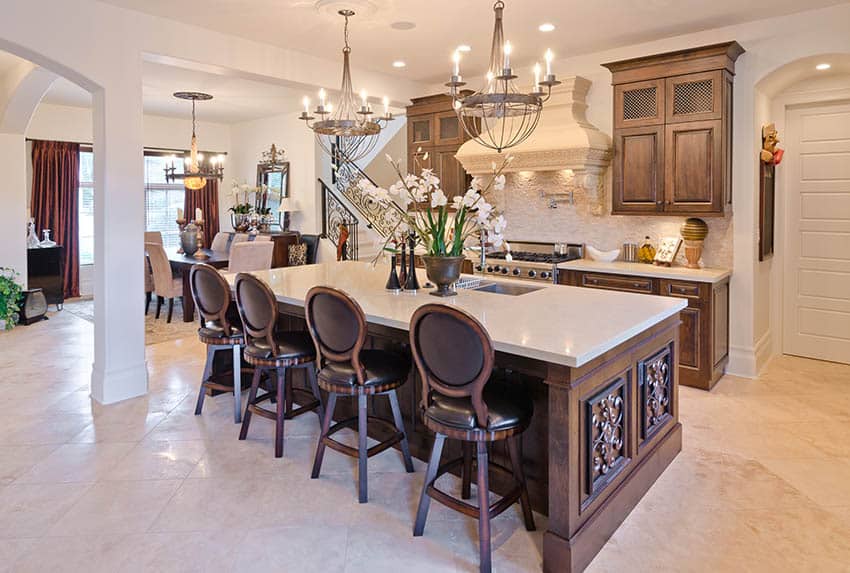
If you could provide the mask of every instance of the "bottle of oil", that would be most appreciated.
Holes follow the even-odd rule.
[[[650,264],[653,263],[655,257],[656,251],[655,247],[652,244],[650,237],[646,235],[644,243],[640,247],[638,251],[638,262]]]

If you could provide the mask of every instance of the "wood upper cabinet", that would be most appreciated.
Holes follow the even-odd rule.
[[[735,60],[744,50],[735,41],[682,51],[605,64],[612,73],[614,89],[614,136],[615,148],[612,214],[669,214],[707,216],[722,215],[731,198],[731,156],[732,82]]]
[[[429,116],[423,117],[408,117],[408,147],[412,146],[414,150],[419,146],[426,146],[434,144],[433,118]]]
[[[665,125],[649,126],[620,129],[615,132],[615,157],[613,186],[614,202],[618,207],[618,212],[635,212],[662,211],[664,206],[665,164],[664,160],[665,146]]]

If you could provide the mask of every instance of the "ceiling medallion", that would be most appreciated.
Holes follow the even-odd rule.
[[[173,96],[179,99],[192,101],[192,135],[189,155],[184,158],[184,168],[182,173],[177,173],[175,162],[176,157],[171,157],[171,163],[165,169],[166,182],[171,183],[182,180],[186,189],[197,190],[204,188],[208,180],[223,180],[223,156],[213,156],[205,163],[203,155],[198,152],[196,132],[196,124],[195,105],[196,101],[207,101],[213,99],[212,95],[199,92],[175,92]]]
[[[354,162],[367,156],[374,148],[382,128],[395,117],[389,112],[389,101],[387,97],[383,98],[384,115],[372,118],[373,113],[365,89],[360,92],[360,103],[359,107],[353,90],[350,71],[350,48],[348,38],[348,19],[356,14],[351,10],[339,10],[339,14],[345,18],[343,58],[343,74],[339,101],[336,107],[327,102],[327,96],[324,89],[319,90],[319,103],[311,113],[309,97],[303,98],[304,110],[299,117],[315,134],[316,138],[322,149],[338,163]]]
[[[538,124],[543,105],[551,95],[552,87],[560,84],[551,70],[552,52],[548,49],[545,54],[546,68],[545,76],[541,80],[541,66],[535,63],[533,89],[528,94],[517,89],[516,78],[510,64],[512,49],[510,42],[504,41],[503,22],[504,3],[500,0],[494,4],[495,21],[489,66],[486,76],[486,84],[475,93],[461,92],[459,88],[466,85],[460,73],[461,52],[457,51],[453,54],[454,68],[450,81],[445,85],[450,88],[455,110],[464,129],[470,137],[481,145],[499,152],[522,143],[530,136]]]

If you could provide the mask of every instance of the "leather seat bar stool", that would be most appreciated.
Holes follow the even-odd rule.
[[[266,283],[250,274],[238,273],[235,279],[235,288],[238,311],[241,318],[246,341],[244,352],[245,360],[255,368],[239,438],[245,441],[253,414],[273,420],[275,424],[275,457],[280,459],[283,455],[284,421],[310,411],[315,411],[322,422],[322,402],[316,379],[316,358],[314,346],[308,334],[302,331],[282,331],[277,329],[278,313],[277,303],[273,293]],[[291,376],[293,369],[302,370],[310,383],[311,392],[293,388]],[[263,373],[276,378],[276,389],[257,396]],[[263,408],[259,405],[266,400],[276,401],[276,411]],[[298,409],[292,409],[296,391],[301,405]],[[307,401],[300,397],[309,393]]]
[[[423,384],[422,393],[423,422],[436,436],[420,498],[414,529],[414,537],[423,535],[430,502],[432,498],[452,509],[478,519],[480,563],[480,572],[491,571],[491,543],[490,520],[517,502],[521,504],[526,528],[531,532],[535,528],[519,451],[521,434],[529,426],[533,411],[532,401],[519,385],[491,380],[495,356],[492,342],[484,327],[472,316],[458,308],[435,304],[425,304],[414,313],[410,326],[411,350]],[[497,471],[512,477],[515,485],[511,491],[493,504],[489,503],[489,470]],[[437,488],[435,484],[440,476],[460,466],[462,474],[462,499],[454,497]],[[506,440],[512,469],[505,468],[489,460],[488,443]],[[463,456],[441,465],[442,449],[447,438],[461,440]],[[471,497],[473,445],[477,456],[477,506],[462,500]]]
[[[319,286],[311,289],[306,295],[305,310],[308,329],[314,341],[320,369],[318,376],[320,387],[329,393],[321,434],[318,443],[311,477],[315,479],[319,477],[326,447],[358,459],[358,495],[360,504],[368,501],[368,459],[399,443],[407,473],[414,471],[396,390],[405,383],[410,373],[410,360],[394,352],[376,349],[364,349],[367,333],[365,314],[357,302],[341,290]],[[388,397],[393,416],[393,423],[367,414],[368,397],[384,394]],[[357,396],[357,416],[333,424],[333,415],[338,396]],[[392,435],[384,441],[368,448],[367,442],[368,426],[370,422],[390,431]],[[358,447],[354,448],[336,440],[332,435],[345,428],[352,428],[356,425],[358,434]]]
[[[206,363],[194,415],[200,415],[203,409],[204,399],[208,389],[223,392],[234,392],[234,422],[239,423],[242,419],[241,393],[242,389],[242,349],[244,345],[244,337],[242,331],[234,325],[239,323],[239,318],[231,299],[231,291],[227,282],[216,269],[208,264],[194,264],[190,271],[190,286],[195,305],[199,312],[201,325],[198,331],[199,340],[207,346]],[[214,360],[217,352],[226,350],[233,352],[232,383],[228,384],[217,381],[213,374]]]

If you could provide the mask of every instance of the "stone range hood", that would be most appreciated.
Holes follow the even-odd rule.
[[[474,176],[492,172],[492,163],[500,164],[503,157],[508,154],[515,158],[504,172],[553,171],[572,170],[576,187],[585,191],[601,202],[603,198],[604,173],[611,160],[612,151],[611,138],[586,120],[586,97],[591,84],[586,78],[575,76],[562,80],[562,84],[554,88],[550,100],[544,104],[540,120],[534,132],[526,141],[499,154],[471,140],[462,145],[456,155],[466,171]],[[569,196],[570,190],[547,190],[546,195],[552,197],[559,195]]]

